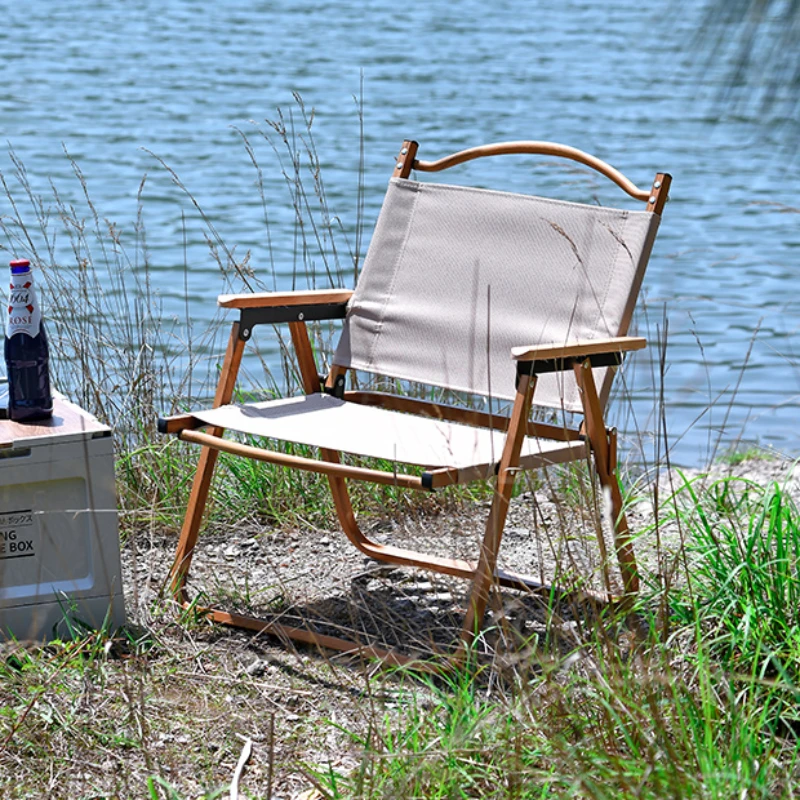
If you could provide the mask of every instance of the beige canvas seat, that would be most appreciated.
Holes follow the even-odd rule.
[[[172,573],[172,586],[178,600],[188,604],[186,584],[218,451],[327,474],[343,531],[355,546],[374,559],[436,571],[470,580],[472,587],[457,653],[461,653],[481,626],[493,581],[518,587],[534,585],[528,578],[497,569],[497,558],[514,481],[518,471],[592,457],[599,480],[610,494],[622,596],[638,591],[638,575],[616,475],[616,433],[605,426],[603,412],[615,371],[625,353],[645,347],[644,339],[626,336],[670,183],[669,175],[658,173],[649,192],[640,189],[606,163],[573,148],[541,142],[515,142],[474,148],[431,163],[416,159],[418,144],[407,140],[400,152],[356,290],[303,291],[221,296],[220,306],[237,310],[212,409],[160,420],[162,430],[203,446]],[[346,486],[352,478],[425,491],[484,478],[496,481],[483,541],[473,560],[444,558],[370,541],[358,527]],[[596,169],[646,207],[623,210],[509,193],[411,180],[412,170],[436,172],[478,157],[525,153],[566,157]],[[288,323],[306,395],[245,405],[230,404],[243,351],[257,324]],[[436,403],[397,393],[347,390],[346,379],[349,370],[388,376],[404,385],[421,384],[464,396],[486,398],[487,410]],[[403,661],[397,654],[276,622],[208,609],[214,620],[346,650],[358,647],[391,661]],[[320,379],[306,328],[308,321],[343,318],[343,328],[329,374]],[[224,435],[226,430],[319,447],[319,459],[290,455],[276,448],[249,446]],[[579,427],[531,421],[532,405],[584,416]],[[340,460],[339,453],[383,459],[395,466],[386,472]],[[505,402],[511,409],[507,416],[496,411]],[[597,539],[604,560],[604,540]]]

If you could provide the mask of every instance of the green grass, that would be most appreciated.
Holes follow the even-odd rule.
[[[775,453],[758,446],[739,447],[734,445],[717,458],[717,462],[731,466],[736,466],[748,461],[762,460],[769,461],[776,459]]]
[[[770,691],[737,692],[712,662],[696,663],[694,671],[683,675],[669,667],[676,652],[651,652],[631,660],[607,653],[595,643],[581,649],[578,666],[566,667],[567,658],[546,675],[526,676],[525,685],[509,695],[489,691],[481,679],[461,677],[439,686],[409,687],[409,698],[400,720],[389,714],[369,728],[367,735],[355,739],[363,757],[357,768],[347,774],[317,770],[312,775],[327,796],[338,798],[539,798],[543,797],[606,798],[709,798],[793,796],[798,788],[797,741],[777,738],[766,724],[772,708]]]
[[[519,793],[522,784],[540,769],[552,747],[530,730],[522,730],[512,709],[485,695],[481,680],[469,670],[437,682],[425,681],[421,687],[410,681],[396,691],[394,701],[403,709],[400,725],[395,715],[388,714],[372,722],[365,735],[348,734],[363,754],[362,762],[350,775],[341,775],[332,770],[315,773],[314,780],[330,796],[338,798],[361,797],[447,798],[456,797],[527,797],[533,795]]]
[[[691,568],[691,581],[676,606],[676,616],[683,624],[701,624],[708,644],[726,664],[749,673],[754,670],[769,676],[783,671],[794,679],[800,676],[800,621],[797,611],[800,606],[800,518],[797,507],[784,488],[775,482],[762,486],[745,479],[724,478],[712,481],[699,493],[695,482],[686,481],[677,500],[677,512],[690,540],[687,555]]]
[[[800,639],[798,635],[800,514],[783,486],[733,478],[713,480],[701,476],[686,481],[661,509],[661,525],[680,524],[687,542],[682,580],[674,576],[666,599],[659,589],[642,598],[633,618],[615,619],[607,613],[594,628],[584,627],[571,648],[558,648],[558,611],[552,617],[553,633],[529,644],[534,658],[516,663],[501,689],[492,668],[461,672],[445,682],[407,680],[400,696],[402,709],[372,720],[366,734],[351,733],[362,755],[359,765],[345,773],[317,768],[310,774],[326,796],[341,798],[427,797],[448,798],[486,797],[663,798],[796,797],[800,791],[798,755]],[[665,627],[661,611],[665,600],[673,615]],[[545,658],[541,646],[549,640],[552,650]]]

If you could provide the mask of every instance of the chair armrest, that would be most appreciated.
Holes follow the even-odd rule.
[[[517,375],[537,375],[573,369],[573,365],[589,359],[592,367],[605,367],[616,366],[622,363],[623,352],[642,349],[646,346],[646,339],[638,337],[616,337],[605,339],[580,341],[562,344],[537,345],[511,348],[512,357],[517,363]]]
[[[254,326],[265,323],[273,324],[306,322],[342,319],[346,317],[348,302],[354,291],[343,289],[331,289],[329,290],[309,290],[289,292],[252,293],[237,295],[221,295],[218,299],[218,305],[225,308],[239,309],[240,314],[241,336],[246,340],[250,338]]]
[[[645,348],[647,343],[643,337],[625,337],[581,341],[564,344],[556,344],[525,346],[512,348],[511,353],[513,359],[519,361],[540,361],[559,359],[575,359],[595,355],[617,353],[638,350]]]
[[[353,294],[353,290],[345,289],[330,289],[326,290],[307,290],[284,292],[253,293],[220,295],[218,299],[218,306],[226,308],[260,308],[342,304],[346,304]]]

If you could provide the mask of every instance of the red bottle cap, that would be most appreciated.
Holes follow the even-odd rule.
[[[13,268],[16,267],[22,268],[30,266],[30,261],[25,259],[18,260],[14,260],[10,262],[9,266]]]

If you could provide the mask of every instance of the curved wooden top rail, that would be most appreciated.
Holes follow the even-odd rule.
[[[434,172],[443,170],[480,157],[510,154],[539,154],[566,158],[586,165],[606,176],[632,197],[643,202],[648,202],[652,191],[639,188],[615,168],[598,158],[573,147],[556,143],[541,141],[515,141],[478,146],[467,149],[435,161],[414,160],[413,168],[425,172]]]

